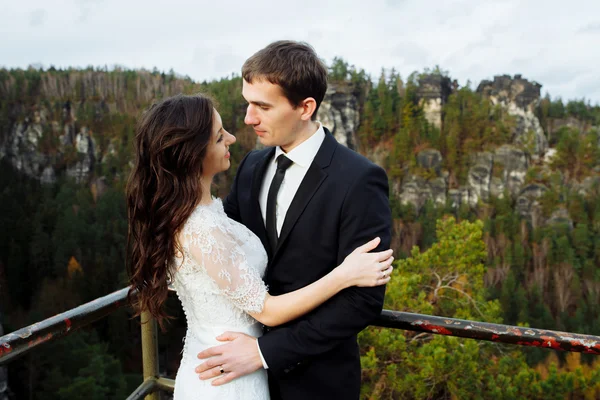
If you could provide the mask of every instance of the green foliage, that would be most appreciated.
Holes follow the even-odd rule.
[[[419,100],[417,93],[417,84],[415,80],[415,73],[409,77],[406,87],[397,84],[393,86],[402,87],[404,96],[400,98],[392,98],[397,104],[392,110],[397,121],[395,124],[395,134],[393,138],[393,146],[391,150],[388,163],[390,176],[400,178],[404,173],[405,167],[409,167],[410,171],[417,174],[424,171],[419,171],[416,165],[416,160],[415,155],[422,149],[430,147],[439,147],[440,131],[434,126],[429,124],[424,114],[423,107]],[[398,76],[397,82],[401,83]],[[390,117],[388,121],[393,121]],[[387,122],[388,127],[391,122]]]
[[[550,96],[547,94],[540,102],[536,110],[536,114],[540,120],[542,126],[547,129],[554,121],[562,121],[570,119],[574,119],[587,125],[600,125],[600,105],[592,105],[584,99],[568,101],[566,106],[560,98],[552,100]],[[552,145],[552,137],[551,142]]]
[[[388,74],[382,70],[379,80],[376,86],[372,86],[367,94],[363,108],[361,123],[358,133],[360,139],[363,146],[367,147],[381,141],[385,142],[391,138],[396,134],[402,123],[402,119],[401,111],[406,100],[406,96],[402,96],[403,83],[399,75],[393,70]],[[399,160],[401,164],[403,160]]]
[[[597,164],[600,157],[599,136],[596,132],[592,132],[585,134],[580,133],[578,130],[567,127],[563,127],[557,132],[558,142],[556,148],[557,152],[551,163],[552,168],[555,169],[568,172],[569,177],[579,180],[586,176],[590,175],[592,170]]]
[[[108,399],[121,399],[127,397],[133,389],[128,387],[122,369],[120,361],[108,353],[108,345],[99,341],[96,335],[85,332],[77,332],[58,342],[54,343],[42,351],[39,368],[42,368],[39,390],[36,390],[34,398],[39,399],[73,400],[82,398],[103,400]]]
[[[346,81],[349,77],[350,70],[348,62],[344,61],[343,59],[335,56],[329,69],[329,79],[334,82],[342,82]]]
[[[7,228],[0,231],[6,236],[0,239],[0,280],[6,279],[8,291],[2,293],[1,313],[8,312],[6,323],[17,328],[33,323],[124,287],[126,283],[123,279],[125,243],[127,226],[124,199],[122,188],[109,188],[95,201],[89,188],[69,182],[61,182],[55,187],[44,187],[15,173],[9,166],[3,165],[0,169],[0,208],[11,211],[0,214],[0,223]],[[125,398],[134,388],[124,389],[120,357],[127,355],[108,352],[106,343],[101,344],[94,338],[90,346],[77,342],[78,338],[56,343],[63,357],[71,357],[78,362],[61,360],[49,346],[47,356],[37,358],[35,364],[28,367],[32,374],[36,371],[48,371],[48,375],[32,375],[30,390],[41,398],[79,398],[82,390],[90,390],[88,398]],[[82,273],[70,276],[66,268],[71,256],[82,266]],[[122,326],[129,316],[121,315],[117,325]],[[118,339],[105,334],[104,341]],[[128,342],[128,337],[121,337],[121,341]],[[47,390],[36,389],[49,385]]]
[[[456,316],[460,318],[481,317],[484,313],[489,323],[498,319],[498,315],[494,315],[497,305],[485,302],[485,291],[483,287],[484,261],[487,255],[482,237],[483,224],[480,220],[473,223],[466,221],[457,224],[452,216],[438,220],[436,232],[437,241],[427,250],[421,253],[417,247],[413,248],[411,257],[397,262],[398,276],[388,288],[388,307],[397,310],[409,309],[412,311],[445,316]],[[419,304],[402,303],[411,299],[417,299],[427,294],[427,301]],[[397,288],[396,282],[402,285]]]
[[[571,116],[581,119],[585,121],[595,121],[595,115],[600,109],[600,108],[596,107],[592,108],[590,104],[585,102],[585,100],[580,100],[576,101],[568,101],[566,108],[566,112]]]
[[[339,57],[334,57],[332,63],[329,67],[329,72],[328,76],[329,82],[341,86],[350,86],[353,88],[353,92],[358,96],[361,102],[363,101],[363,93],[370,84],[369,80],[364,69],[357,69],[354,65],[350,65],[347,61]]]
[[[421,399],[455,398],[466,399],[564,398],[574,393],[591,398],[600,393],[600,371],[576,363],[558,368],[556,362],[550,363],[547,371],[542,374],[527,365],[524,354],[517,350],[500,348],[488,343],[439,335],[419,334],[389,329],[369,328],[361,333],[363,377],[362,397],[372,399],[402,398]],[[486,300],[487,294],[483,284],[485,251],[483,240],[483,225],[480,221],[456,223],[454,219],[448,217],[438,221],[437,242],[424,252],[414,249],[411,258],[397,262],[394,279],[388,284],[385,307],[391,309],[477,320],[499,321],[501,312],[498,302]],[[524,295],[517,290],[517,300]]]
[[[564,118],[566,114],[566,112],[565,108],[561,99],[558,99],[558,101],[551,103],[549,108],[548,115],[549,117],[554,118]]]

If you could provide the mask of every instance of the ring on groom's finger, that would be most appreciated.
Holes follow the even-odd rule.
[[[220,373],[223,374],[225,372],[223,368],[223,366],[218,367],[220,368]]]

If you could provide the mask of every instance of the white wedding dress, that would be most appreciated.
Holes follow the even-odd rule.
[[[221,386],[211,386],[211,380],[202,381],[194,370],[202,361],[197,358],[197,354],[204,349],[222,344],[215,338],[226,331],[242,332],[257,337],[262,334],[261,325],[245,311],[258,312],[262,310],[267,289],[262,279],[267,263],[267,255],[258,237],[243,225],[226,217],[221,199],[214,199],[211,204],[198,206],[186,222],[182,231],[183,258],[175,258],[176,269],[172,278],[172,283],[182,304],[187,320],[187,330],[180,367],[176,377],[174,395],[174,400],[269,400],[269,394],[266,370],[262,369]]]

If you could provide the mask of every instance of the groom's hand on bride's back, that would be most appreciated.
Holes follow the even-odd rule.
[[[225,344],[209,348],[199,353],[198,358],[205,361],[194,370],[198,373],[200,379],[204,380],[219,377],[210,383],[216,386],[225,384],[239,377],[255,372],[263,367],[255,337],[236,332],[226,332],[216,338],[218,340],[226,343]]]

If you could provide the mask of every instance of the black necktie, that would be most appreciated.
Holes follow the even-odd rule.
[[[278,240],[276,211],[277,195],[285,175],[286,170],[291,166],[293,162],[282,154],[277,158],[277,169],[270,186],[267,199],[266,216],[266,227],[267,233],[271,246],[272,252],[275,252]]]

